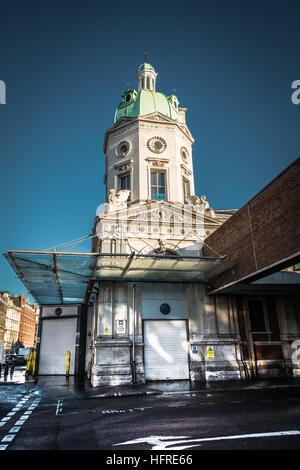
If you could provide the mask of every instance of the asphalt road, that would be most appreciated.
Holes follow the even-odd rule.
[[[10,385],[0,385],[0,449],[5,451],[20,450],[44,451],[71,450],[107,450],[112,458],[119,458],[120,452],[126,450],[126,456],[135,456],[137,451],[147,450],[155,454],[165,450],[183,460],[169,463],[183,464],[186,455],[197,450],[252,450],[300,450],[300,403],[299,388],[289,388],[266,390],[165,394],[150,396],[140,396],[117,398],[96,398],[94,394],[81,389],[70,388],[62,382],[52,386],[38,382],[38,384]],[[142,465],[142,461],[131,461],[131,466],[135,468]],[[112,462],[106,463],[123,464],[126,462]]]

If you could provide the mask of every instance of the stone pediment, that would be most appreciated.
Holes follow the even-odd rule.
[[[154,112],[140,117],[140,120],[143,121],[149,121],[149,120],[158,122],[167,123],[173,124],[177,122],[159,112]]]
[[[159,112],[155,112],[147,115],[145,115],[139,118],[139,120],[147,122],[148,121],[165,124],[170,124],[178,126],[194,143],[194,140],[187,126],[166,116]]]
[[[141,122],[149,122],[149,121],[157,123],[175,125],[179,127],[193,142],[194,140],[187,126],[174,120],[159,112],[155,112],[146,115],[133,117],[122,117],[115,123],[111,127],[106,130],[106,136],[109,132],[114,131],[127,125],[138,121]]]
[[[116,207],[115,210],[105,211],[99,216],[95,222],[95,232],[98,236],[98,239],[103,241],[109,251],[111,247],[109,240],[115,240],[130,246],[130,250],[141,251],[154,251],[161,242],[169,249],[173,250],[181,247],[202,244],[207,235],[216,229],[221,223],[211,217],[198,207],[163,201],[149,201],[151,202],[139,203],[125,206]]]
[[[106,132],[117,129],[118,128],[124,126],[124,124],[128,124],[137,120],[137,117],[121,117],[120,119],[109,128],[106,131]]]
[[[99,216],[99,219],[113,220],[118,221],[141,222],[162,223],[183,224],[181,223],[200,225],[204,223],[204,225],[219,226],[220,224],[216,219],[205,213],[204,208],[197,206],[178,204],[165,201],[152,201],[148,203],[128,205],[127,207],[115,205],[113,210],[104,213]]]

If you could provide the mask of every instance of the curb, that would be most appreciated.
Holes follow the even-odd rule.
[[[210,390],[212,389],[198,390],[176,391],[163,391],[159,393],[164,394],[175,394],[187,394],[206,393],[211,394],[220,392],[224,393],[225,392],[230,392],[239,391],[237,392],[246,391],[264,391],[285,388],[300,388],[300,385],[294,384],[286,385],[288,384],[283,384],[281,385],[273,385],[262,387],[256,386],[252,386],[240,388],[224,388],[216,389]]]
[[[0,386],[4,385],[5,386],[13,385],[14,386],[19,386],[29,384],[35,383],[36,382],[31,382],[25,381],[27,382],[0,382]]]
[[[37,383],[37,380],[35,379],[27,379],[23,382],[5,381],[0,381],[0,386],[4,385],[6,386],[11,385],[16,386],[29,384],[33,384]]]
[[[235,391],[239,392],[244,391],[263,391],[286,388],[300,388],[300,384],[282,384],[280,385],[272,385],[264,387],[258,387],[252,386],[241,388],[223,388],[211,390],[212,389],[198,390],[165,391],[161,390],[145,391],[140,391],[108,392],[100,394],[90,396],[89,398],[118,398],[136,396],[141,396],[164,395],[189,395],[205,393],[208,394],[212,394],[222,392],[231,392]]]
[[[163,393],[160,391],[134,391],[132,392],[109,392],[97,395],[90,396],[89,398],[119,398],[135,396],[146,396],[157,395]]]

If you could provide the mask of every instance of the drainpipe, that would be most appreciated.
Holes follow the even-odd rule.
[[[133,384],[136,384],[136,371],[135,352],[135,335],[136,321],[136,317],[135,298],[135,293],[136,283],[134,283],[133,286],[133,326],[132,345],[132,359],[131,363],[132,371],[132,380]]]

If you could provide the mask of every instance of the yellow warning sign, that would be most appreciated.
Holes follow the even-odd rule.
[[[109,329],[107,328],[104,329],[104,334],[109,334]]]
[[[207,355],[208,357],[212,357],[213,359],[214,355],[214,349],[210,346],[209,346],[207,351]]]

